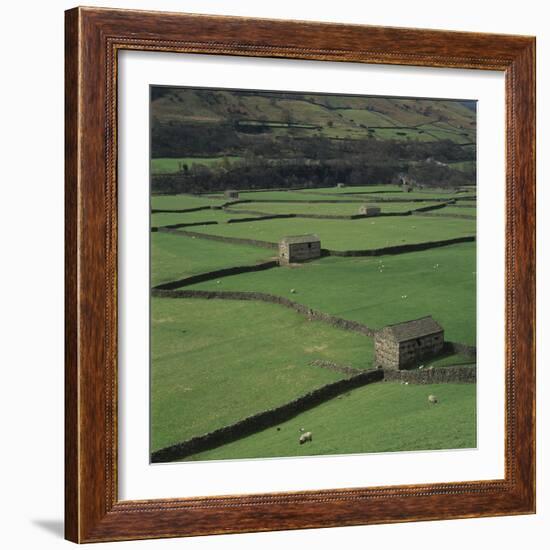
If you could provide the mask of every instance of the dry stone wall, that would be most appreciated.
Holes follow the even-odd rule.
[[[393,381],[406,382],[412,384],[428,384],[451,383],[476,383],[476,369],[475,365],[456,365],[454,366],[449,366],[433,368],[406,370],[400,370],[384,369],[384,381]]]
[[[223,236],[190,231],[166,228],[159,228],[158,231],[168,232],[180,236],[200,238],[202,239],[237,244],[242,244],[256,246],[271,249],[277,249],[279,244],[270,242],[244,238],[228,237],[223,237]]]
[[[235,423],[171,446],[156,451],[151,454],[151,461],[155,463],[179,460],[191,455],[221,446],[286,421],[309,409],[352,389],[382,380],[384,373],[380,370],[370,370],[339,381],[328,384],[305,394],[281,406],[259,412]]]
[[[211,299],[244,300],[259,301],[281,305],[297,312],[308,318],[310,320],[321,321],[339,328],[359,333],[368,336],[373,336],[374,330],[367,326],[357,322],[344,319],[312,309],[306,306],[283,297],[261,292],[229,291],[218,291],[196,290],[189,289],[179,290],[161,289],[157,287],[151,290],[152,297],[173,298],[194,298]]]

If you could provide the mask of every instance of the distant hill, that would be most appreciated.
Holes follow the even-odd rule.
[[[153,188],[160,192],[173,192],[184,188],[202,191],[221,189],[230,184],[236,188],[303,186],[326,186],[338,181],[354,185],[393,181],[404,171],[416,180],[419,176],[425,185],[453,187],[475,182],[476,105],[473,101],[356,96],[240,90],[218,90],[191,88],[151,87],[151,150],[153,162]]]
[[[152,91],[151,114],[153,128],[159,138],[166,133],[173,142],[175,129],[192,129],[200,134],[210,134],[211,139],[218,137],[221,150],[227,149],[230,136],[236,143],[242,135],[268,136],[274,138],[288,136],[299,139],[318,138],[357,140],[369,139],[430,142],[448,140],[460,145],[475,144],[476,132],[475,103],[449,100],[345,96],[339,95],[310,94],[181,88],[153,87]],[[212,150],[194,150],[192,155],[208,155]],[[156,150],[153,157],[171,156],[160,150]],[[225,130],[224,135],[218,135],[220,128]],[[217,148],[214,143],[204,149]]]

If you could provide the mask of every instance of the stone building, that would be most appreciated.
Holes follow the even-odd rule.
[[[239,198],[239,194],[238,191],[234,190],[226,190],[224,193],[224,197],[230,199],[237,199]]]
[[[417,366],[424,360],[435,357],[441,353],[444,347],[444,330],[431,316],[387,326],[375,333],[375,366],[394,370],[410,368]]]
[[[302,235],[300,236],[291,236],[283,238],[279,243],[279,259],[281,264],[285,264],[297,262],[301,262],[321,257],[321,245],[319,237],[315,235]]]
[[[415,179],[404,173],[400,173],[397,177],[397,182],[402,188],[402,192],[410,192],[418,185]]]
[[[371,205],[365,204],[359,207],[359,214],[367,216],[375,216],[379,215],[381,211],[380,207],[373,206]]]
[[[343,183],[337,183],[337,188],[344,188],[345,186],[345,184]]]

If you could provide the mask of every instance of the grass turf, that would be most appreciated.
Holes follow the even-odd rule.
[[[232,210],[247,210],[263,212],[267,214],[271,213],[276,214],[311,214],[334,215],[343,215],[347,216],[359,214],[359,208],[364,204],[380,207],[382,212],[388,212],[395,213],[404,212],[422,207],[433,205],[438,203],[422,202],[392,203],[381,202],[377,203],[368,199],[368,195],[365,195],[364,201],[356,203],[264,203],[261,202],[251,203],[237,204],[231,207]]]
[[[181,213],[175,212],[151,213],[151,227],[160,227],[174,224],[185,223],[215,222],[220,223],[225,223],[231,219],[236,219],[244,217],[252,217],[246,214],[227,213],[222,210],[215,209]]]
[[[168,233],[156,232],[151,234],[151,282],[152,286],[179,279],[183,277],[238,265],[250,265],[269,260],[273,253],[269,250],[256,247],[223,243],[188,237],[182,237]]]
[[[476,325],[476,243],[465,243],[418,252],[372,258],[366,257],[353,257],[349,258],[329,257],[295,267],[282,267],[255,273],[246,273],[220,279],[220,284],[210,281],[197,284],[189,288],[227,290],[258,291],[284,296],[318,310],[361,322],[374,328],[380,328],[389,324],[431,315],[444,326],[446,339],[475,345]]]
[[[338,329],[324,323],[308,321],[297,313],[277,305],[252,302],[192,299],[167,299],[153,298],[151,308],[152,321],[151,414],[151,448],[155,450],[224,426],[265,409],[281,405],[315,388],[344,377],[341,373],[308,365],[312,360],[320,359],[349,364],[357,368],[367,368],[372,360],[372,338]]]
[[[186,460],[195,460],[301,456],[381,452],[470,448],[476,447],[476,384],[404,385],[388,382],[379,382],[353,390],[345,395],[322,404],[284,423],[223,446],[194,455]],[[300,427],[313,433],[313,442],[299,446]],[[439,402],[434,405],[429,403],[427,397],[431,394],[437,395]]]
[[[324,201],[331,200],[331,198],[317,192],[321,190],[311,189],[306,192],[298,190],[296,191],[279,191],[243,192],[239,192],[239,199],[244,200],[278,200],[301,201],[308,201],[315,200]],[[339,197],[343,200],[360,201],[360,198],[350,197]]]
[[[369,194],[367,193],[394,192],[401,192],[401,188],[397,185],[387,184],[381,184],[379,185],[353,186],[347,185],[341,188],[336,186],[303,190],[302,193],[320,193],[325,194],[325,193],[341,195],[348,195],[346,194],[362,193]]]
[[[218,206],[228,201],[220,196],[219,198],[213,199],[203,196],[198,196],[183,194],[176,194],[174,195],[156,195],[151,197],[151,209],[157,209],[176,210],[181,209],[194,208],[208,206]]]
[[[368,219],[345,220],[307,219],[302,218],[265,220],[260,222],[252,222],[207,226],[197,228],[198,232],[240,238],[252,238],[276,243],[285,236],[315,233],[321,238],[321,247],[336,250],[350,250],[373,249],[404,244],[419,243],[475,235],[475,220],[445,219],[444,224],[439,218],[411,217],[384,217]]]

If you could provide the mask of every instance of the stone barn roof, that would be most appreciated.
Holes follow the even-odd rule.
[[[387,326],[382,329],[383,333],[397,342],[402,342],[436,333],[444,331],[443,329],[430,315],[422,318]]]
[[[317,235],[311,234],[307,235],[291,236],[284,237],[281,241],[281,244],[295,244],[315,242],[320,242],[320,238]]]

